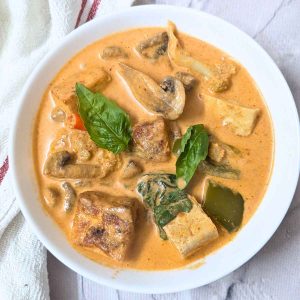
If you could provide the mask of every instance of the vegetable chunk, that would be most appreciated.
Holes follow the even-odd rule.
[[[123,58],[128,58],[128,55],[123,48],[116,46],[109,46],[105,48],[104,48],[102,53],[101,56],[104,59]]]
[[[159,58],[160,56],[165,55],[167,50],[168,44],[168,36],[167,32],[163,32],[155,35],[141,42],[137,45],[136,50],[144,57],[148,59],[155,60]]]
[[[177,217],[165,226],[164,225],[164,229],[169,239],[175,246],[184,258],[192,254],[196,251],[202,246],[218,238],[218,232],[216,227],[209,217],[204,213],[201,207],[198,203],[193,197],[189,196],[189,199],[193,202],[193,207],[191,211],[187,213],[183,212],[177,215]]]
[[[134,238],[135,227],[135,223],[137,212],[137,200],[124,197],[115,197],[101,192],[91,191],[80,193],[73,224],[71,237],[74,243],[82,247],[87,247],[94,252],[98,252],[99,249],[116,260],[124,260],[126,256]]]
[[[142,177],[139,181],[137,187],[137,192],[141,195],[146,206],[152,210],[153,216],[154,221],[157,226],[159,230],[160,236],[163,240],[168,238],[163,228],[167,224],[177,216],[181,212],[189,212],[192,208],[192,203],[189,198],[186,192],[178,189],[176,185],[176,176],[172,174],[147,174]]]
[[[197,79],[192,75],[186,72],[177,72],[175,75],[176,78],[180,80],[183,84],[186,91],[189,91],[194,88],[197,83]]]
[[[90,139],[89,135],[86,131],[72,130],[67,132],[65,131],[60,132],[51,144],[50,149],[44,168],[44,174],[50,176],[67,179],[68,178],[78,179],[89,178],[101,178],[120,168],[121,166],[121,156],[113,153],[105,149],[98,148],[94,142]],[[64,161],[60,162],[62,154],[57,153],[63,153]],[[83,173],[77,173],[81,171]]]
[[[100,166],[92,164],[74,164],[72,154],[67,151],[59,151],[61,152],[50,153],[44,165],[43,174],[53,178],[61,178],[59,179],[68,178],[72,179],[85,178],[102,178],[107,174],[104,169]]]
[[[150,160],[161,162],[168,160],[170,155],[170,150],[168,134],[166,124],[162,118],[158,118],[158,119],[152,122],[139,123],[134,126],[133,131],[133,138],[134,144],[133,149],[139,157]]]
[[[56,104],[62,108],[67,114],[72,113],[78,113],[77,98],[75,91],[75,85],[77,81],[83,84],[87,87],[94,91],[98,91],[104,88],[111,80],[110,75],[104,70],[100,67],[93,67],[73,74],[69,77],[66,78],[56,85],[51,89],[51,93]]]
[[[183,257],[187,257],[194,252],[201,246],[217,238],[218,232],[215,226],[208,216],[203,211],[197,201],[183,190],[180,190],[176,185],[176,176],[172,174],[147,174],[142,177],[139,182],[137,188],[138,193],[141,195],[146,206],[152,210],[154,222],[158,227],[161,239],[169,239],[175,246]]]
[[[236,67],[231,63],[220,63],[213,67],[207,65],[203,62],[192,57],[180,44],[175,34],[176,30],[175,24],[169,21],[168,24],[168,34],[169,38],[168,49],[168,55],[171,61],[175,64],[182,67],[188,68],[192,72],[199,75],[203,76],[206,81],[207,81],[210,91],[215,92],[222,92],[230,88],[231,83],[231,79],[232,75],[236,73]]]
[[[209,158],[216,162],[221,162],[224,158],[226,154],[226,150],[221,146],[223,145],[215,142],[210,142],[209,146],[208,153]]]
[[[223,178],[228,179],[232,179],[236,180],[240,179],[240,171],[236,169],[234,169],[228,165],[222,164],[214,163],[208,160],[203,160],[199,165],[198,169],[199,169],[201,173],[209,175]]]
[[[223,126],[228,126],[236,135],[243,136],[249,136],[252,132],[256,124],[256,122],[259,116],[260,110],[256,108],[250,108],[225,100],[217,98],[207,95],[203,95],[202,97],[205,103],[206,103],[219,115],[222,121]]]
[[[168,78],[168,87],[166,90],[157,84],[152,78],[145,74],[124,64],[120,63],[121,70],[120,73],[123,77],[128,85],[133,95],[140,104],[149,112],[153,114],[162,116],[166,119],[173,120],[177,119],[182,113],[185,105],[185,101],[186,97],[184,87],[180,80],[170,76]]]
[[[242,222],[244,209],[244,201],[242,197],[239,193],[232,190],[224,186],[218,184],[213,181],[209,180],[206,183],[204,201],[203,208],[206,213],[214,220],[222,226],[229,232],[234,231],[238,229]]]
[[[63,182],[62,185],[62,187],[65,193],[64,198],[64,211],[67,212],[71,212],[75,204],[76,198],[76,192],[72,186],[69,182]]]

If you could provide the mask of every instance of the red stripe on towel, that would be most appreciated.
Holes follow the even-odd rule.
[[[94,1],[91,8],[87,18],[86,22],[92,20],[95,16],[99,5],[101,1],[102,0],[94,0]]]
[[[3,180],[8,170],[9,166],[9,163],[8,158],[7,156],[3,164],[0,169],[0,185]]]
[[[79,26],[81,18],[87,2],[87,0],[82,0],[81,7],[81,9],[80,9],[78,17],[76,23],[75,28],[77,28]]]

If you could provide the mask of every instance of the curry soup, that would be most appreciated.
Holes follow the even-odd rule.
[[[85,48],[68,62],[51,82],[43,97],[37,117],[33,141],[36,171],[42,205],[63,231],[72,246],[85,256],[100,263],[114,267],[152,270],[178,268],[204,257],[232,240],[237,232],[253,215],[262,199],[268,184],[273,161],[273,136],[270,116],[260,93],[246,69],[220,50],[198,39],[176,31],[172,23],[167,28],[138,28],[108,36]]]

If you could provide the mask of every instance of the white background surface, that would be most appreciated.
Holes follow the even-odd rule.
[[[143,300],[154,299],[162,300],[193,299],[285,299],[293,300],[300,298],[300,190],[299,185],[295,197],[287,215],[280,227],[267,245],[251,260],[237,271],[216,282],[201,288],[174,294],[162,295],[142,295],[123,292],[98,285],[78,275],[59,262],[50,253],[48,257],[48,266],[50,286],[50,295],[52,300],[78,299],[117,299],[139,299]],[[230,22],[246,32],[265,48],[278,65],[286,78],[294,96],[299,112],[300,104],[300,0],[266,0],[262,1],[256,0],[233,0],[229,1],[219,0],[155,0],[137,0],[134,4],[153,3],[161,4],[166,3],[194,7],[218,16]]]

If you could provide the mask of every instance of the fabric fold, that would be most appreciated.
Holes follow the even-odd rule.
[[[49,299],[49,290],[47,268],[46,250],[31,231],[19,210],[11,185],[8,152],[8,140],[12,116],[22,88],[33,69],[50,49],[58,43],[65,36],[81,24],[92,19],[98,15],[130,6],[133,1],[127,0],[67,0],[63,1],[59,0],[2,0],[0,4],[0,66],[0,80],[1,84],[0,97],[0,225],[0,299]],[[99,13],[102,5],[103,12]]]

